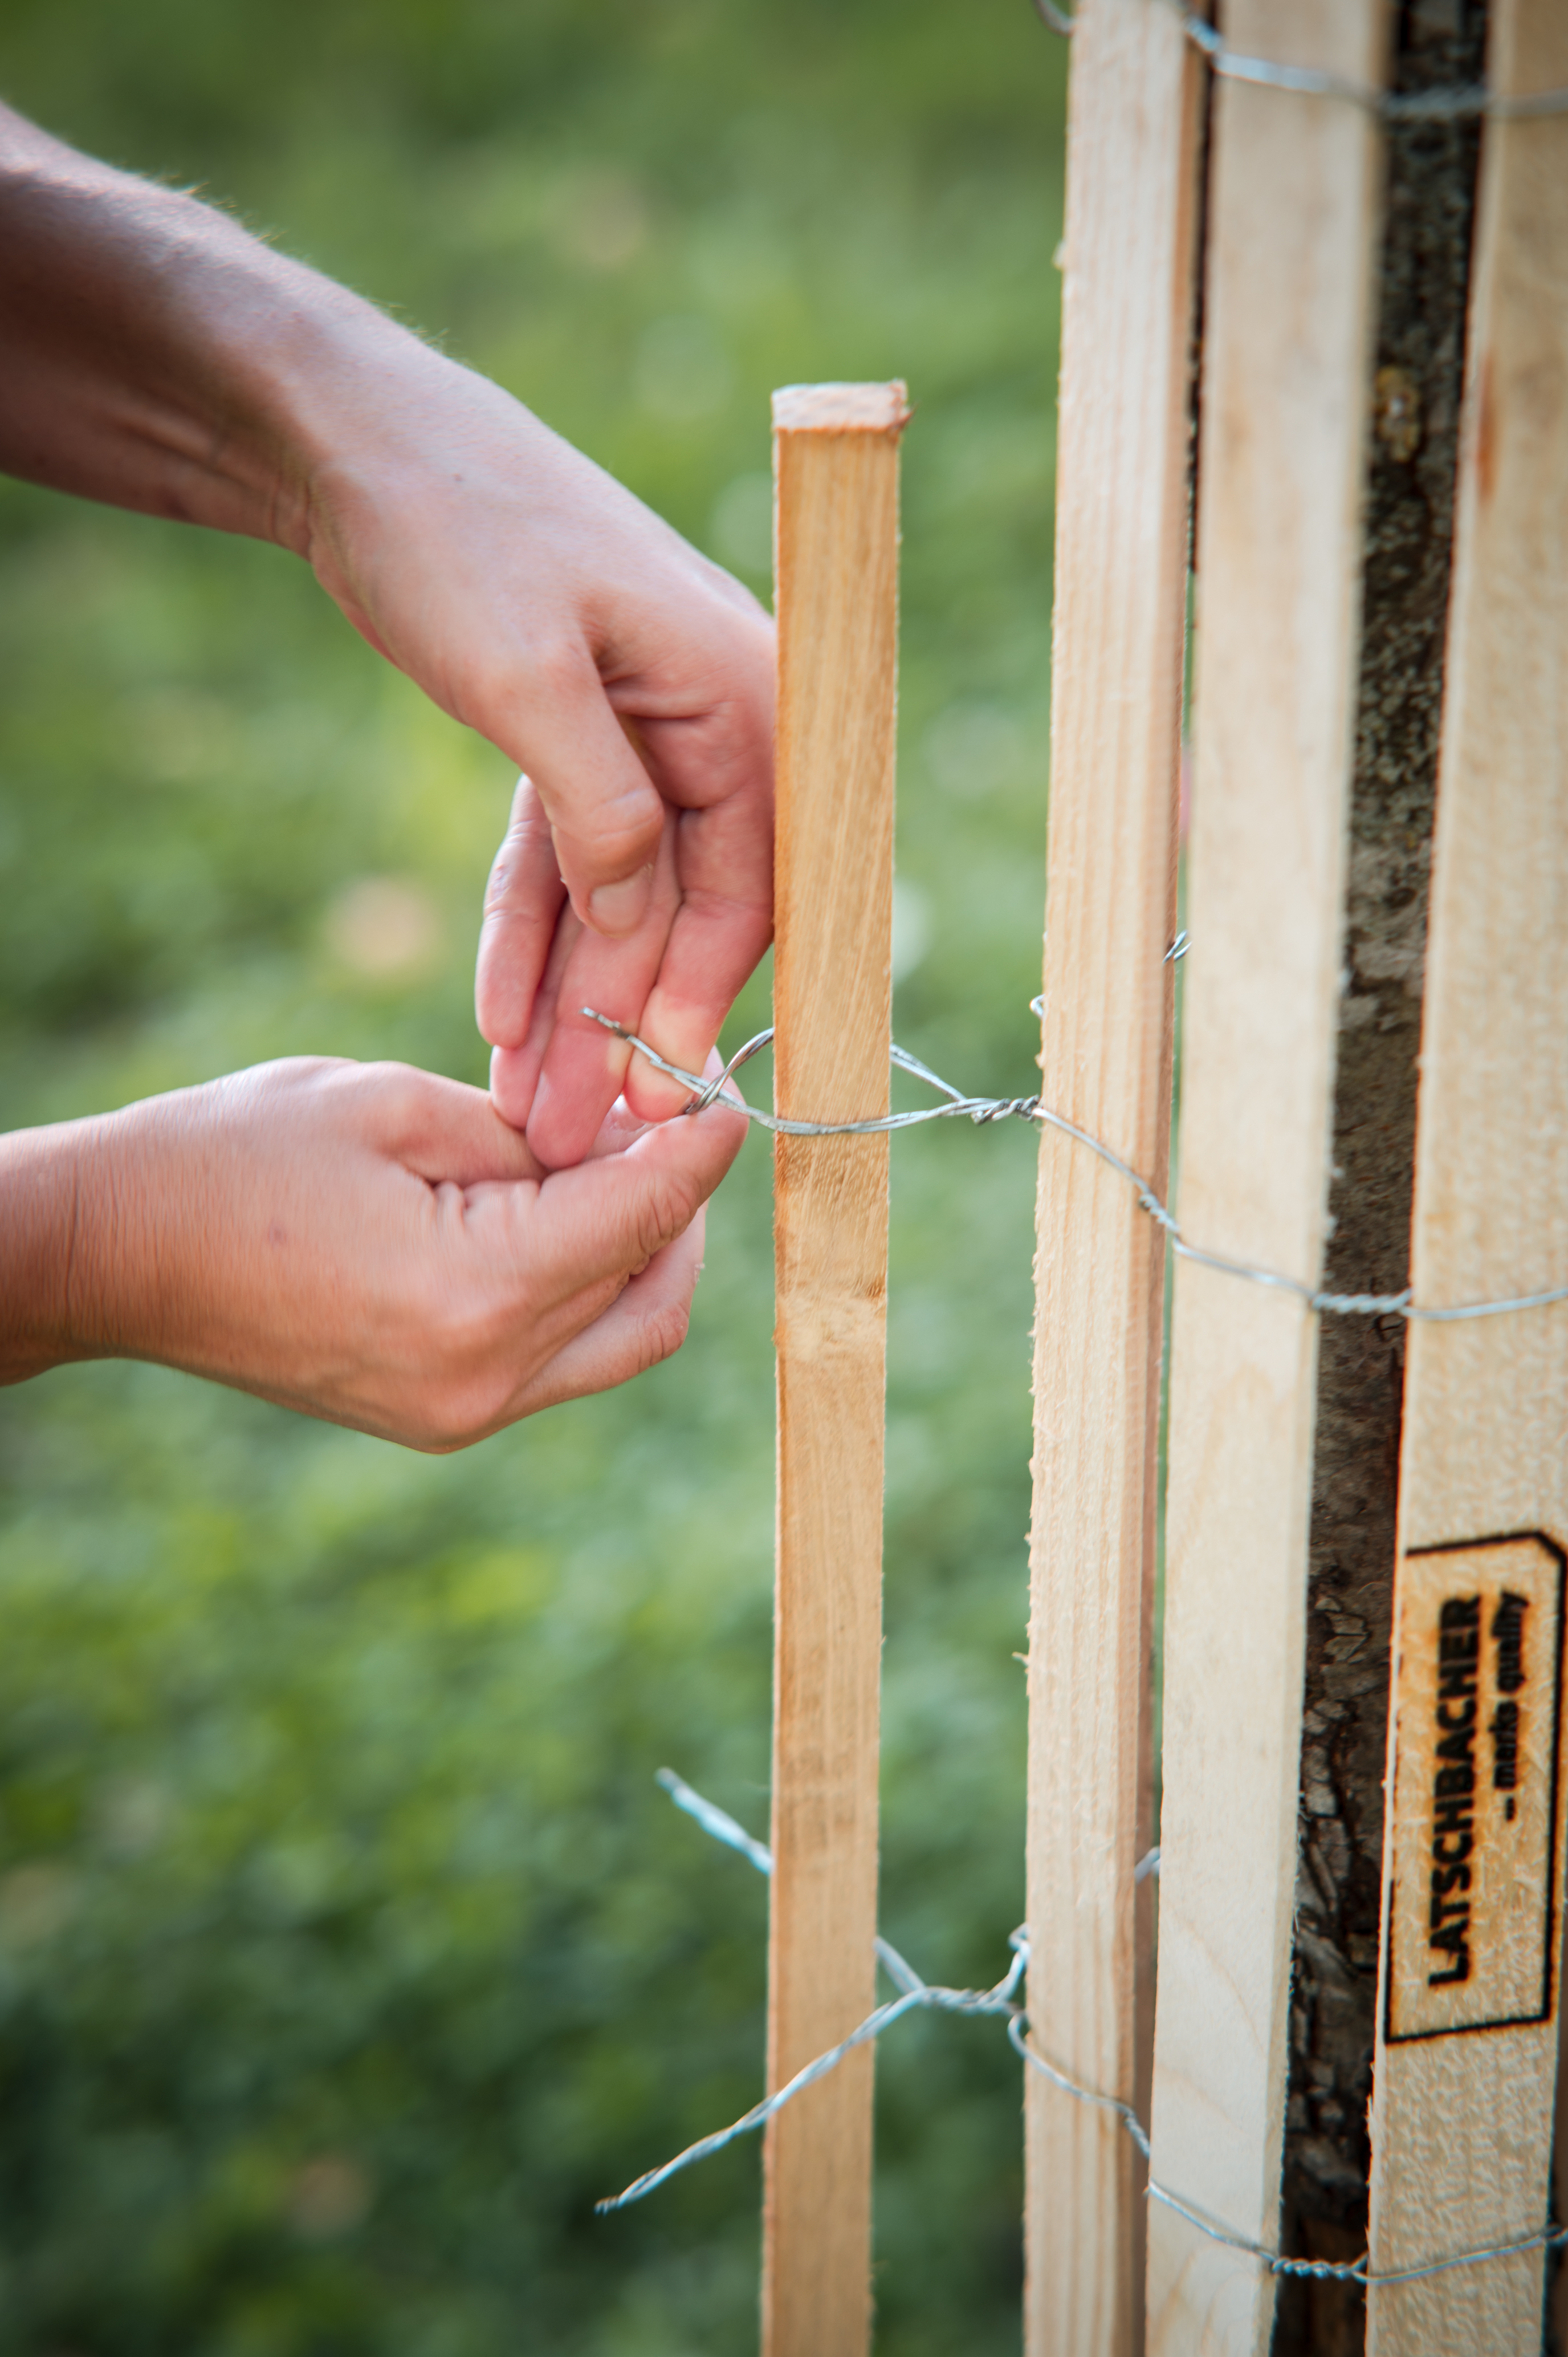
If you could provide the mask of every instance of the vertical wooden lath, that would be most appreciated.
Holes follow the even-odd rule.
[[[1395,1296],[1408,1284],[1425,947],[1479,124],[1393,119],[1380,128],[1386,186],[1373,305],[1377,322],[1365,496],[1356,739],[1335,1077],[1327,1290],[1345,1295]],[[1320,1321],[1316,1401],[1288,2093],[1279,2242],[1293,2257],[1346,2264],[1366,2251],[1369,2165],[1367,2116],[1373,2063],[1401,1419],[1407,1333],[1396,1317],[1337,1316]],[[1390,81],[1405,92],[1478,83],[1486,68],[1479,5],[1391,10]],[[1364,2290],[1345,2278],[1292,2277],[1279,2284],[1275,2357],[1359,2357],[1366,2335]]]
[[[1568,1537],[1568,1303],[1479,1320],[1412,1326],[1406,1379],[1380,2022],[1374,2087],[1371,2252],[1374,2274],[1531,2235],[1547,2218],[1559,2006],[1563,1841],[1562,1575]],[[1437,815],[1418,1133],[1412,1278],[1418,1305],[1440,1308],[1549,1289],[1568,1271],[1568,119],[1490,120],[1485,127]],[[1368,2343],[1372,2357],[1424,2357],[1438,2349],[1534,2357],[1541,2346],[1544,2256],[1539,2252],[1370,2291]],[[1568,84],[1568,15],[1557,0],[1493,0],[1487,79],[1498,91],[1521,95]]]
[[[1225,81],[1215,88],[1208,226],[1195,686],[1195,758],[1178,1200],[1184,1233],[1197,1244],[1316,1283],[1324,1253],[1356,660],[1369,276],[1377,228],[1378,135],[1367,111],[1340,101]],[[1316,1322],[1303,1298],[1182,1261],[1176,1277],[1171,1404],[1159,1965],[1153,2103],[1153,2176],[1239,2236],[1270,2245],[1276,2232],[1286,2066]],[[1149,2209],[1148,2347],[1162,2357],[1264,2357],[1271,2338],[1273,2280],[1256,2262],[1155,2203]],[[1222,30],[1240,51],[1379,82],[1384,23],[1380,0],[1230,0]]]
[[[1168,1138],[1176,820],[1187,561],[1187,398],[1197,115],[1196,59],[1173,11],[1141,0],[1083,0],[1072,48],[1058,447],[1048,882],[1041,1090],[1046,1103],[1109,1144],[1163,1192]],[[1144,2109],[1152,1991],[1151,1886],[1133,1884],[1135,1860],[1152,1838],[1149,1704],[1164,1240],[1122,1178],[1056,1131],[1042,1133],[1038,1187],[1031,1612],[1028,1911],[1033,2042],[1079,2083]],[[1026,2348],[1029,2357],[1130,2357],[1141,2346],[1144,2203],[1139,2158],[1120,2123],[1027,2073]]]
[[[775,1163],[779,1448],[777,1597],[768,2075],[772,2090],[849,2032],[875,2003],[888,1143],[883,1136],[778,1139]],[[831,1121],[875,1117],[888,1109],[899,438],[908,411],[901,384],[794,387],[774,396],[779,678],[775,1006],[776,1109],[786,1115]],[[763,2297],[764,2357],[863,2357],[869,2342],[873,2054],[865,2047],[779,2115],[767,2131]]]

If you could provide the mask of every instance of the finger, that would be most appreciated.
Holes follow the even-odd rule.
[[[569,1399],[609,1389],[647,1371],[680,1348],[688,1331],[691,1305],[703,1260],[706,1210],[699,1210],[685,1232],[624,1287],[613,1303],[559,1351],[531,1383],[514,1405],[514,1415],[526,1415]]]
[[[624,1152],[642,1135],[649,1125],[631,1114],[623,1095],[617,1099],[605,1118],[585,1158],[601,1158],[606,1156]]]
[[[650,1125],[631,1112],[623,1093],[610,1108],[589,1151],[589,1159],[623,1152],[647,1131]],[[711,1081],[722,1077],[724,1066],[716,1052],[711,1052],[703,1065],[701,1078]],[[741,1093],[738,1083],[732,1080],[728,1088],[736,1097]]]
[[[682,895],[653,988],[635,1028],[669,1060],[690,1071],[701,1068],[737,994],[765,952],[772,935],[772,819],[770,795],[682,816],[678,854]],[[682,1087],[642,1059],[634,1059],[626,1087],[629,1104],[645,1118],[661,1120],[679,1109]]]
[[[625,1150],[549,1174],[539,1190],[536,1212],[530,1223],[532,1264],[542,1297],[558,1300],[616,1274],[637,1274],[686,1229],[732,1163],[746,1135],[745,1116],[719,1104],[700,1114],[648,1130]]]
[[[656,983],[636,1028],[661,1054],[690,1071],[699,1069],[739,990],[763,954],[771,937],[773,888],[774,636],[772,623],[759,613],[724,636],[725,662],[714,670],[708,696],[681,716],[639,710],[632,684],[610,686],[611,701],[638,712],[638,731],[650,773],[670,802],[682,811],[677,848],[681,903]],[[678,1108],[680,1085],[639,1062],[628,1083],[632,1108],[650,1118],[663,1118]]]
[[[354,1102],[358,1128],[368,1143],[429,1184],[467,1188],[491,1182],[538,1182],[545,1170],[518,1131],[503,1120],[484,1091],[400,1064],[362,1065],[347,1065],[327,1077],[323,1086],[342,1092]]]
[[[549,822],[558,866],[579,917],[610,938],[623,938],[639,929],[646,912],[664,814],[662,798],[610,707],[590,653],[581,644],[564,644],[553,652],[537,656],[528,673],[528,702],[506,732],[507,741],[527,746],[527,765]]]
[[[501,1116],[519,1130],[526,1130],[532,1114],[539,1076],[553,1033],[562,984],[573,950],[585,930],[568,902],[562,902],[544,971],[534,994],[527,1032],[519,1047],[496,1047],[490,1060],[490,1096]]]
[[[767,949],[772,931],[773,866],[773,796],[770,708],[754,697],[718,707],[688,723],[642,721],[653,773],[670,802],[682,808],[676,845],[680,902],[652,990],[639,1015],[621,1017],[668,1060],[691,1071],[702,1066],[737,994]],[[644,1061],[636,1061],[627,1084],[632,1109],[649,1119],[665,1119],[681,1107],[682,1087]]]
[[[661,834],[650,896],[642,926],[625,941],[608,942],[585,928],[576,937],[565,963],[552,1013],[552,1026],[528,1120],[529,1142],[547,1168],[564,1168],[581,1160],[589,1150],[608,1108],[621,1091],[631,1052],[626,1044],[584,1011],[590,1007],[631,1028],[637,1023],[664,952],[677,901],[676,865],[677,819],[670,813]]]
[[[566,891],[558,866],[546,813],[529,776],[519,778],[507,830],[489,877],[476,970],[476,1014],[481,1035],[496,1047],[518,1048],[526,1039],[536,991],[547,960]]]

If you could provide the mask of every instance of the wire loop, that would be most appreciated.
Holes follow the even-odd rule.
[[[1101,1140],[1042,1103],[1039,1097],[984,1098],[965,1096],[912,1055],[893,1045],[889,1052],[894,1066],[940,1092],[943,1103],[864,1120],[833,1123],[785,1118],[748,1104],[726,1088],[734,1073],[772,1040],[771,1028],[749,1039],[714,1080],[706,1081],[672,1064],[627,1027],[590,1007],[580,1012],[620,1039],[663,1073],[693,1092],[682,1113],[695,1115],[719,1101],[770,1132],[799,1137],[886,1134],[961,1115],[978,1125],[1015,1117],[1051,1128],[1090,1150],[1133,1188],[1143,1210],[1165,1231],[1174,1254],[1193,1263],[1300,1298],[1316,1314],[1398,1317],[1411,1322],[1458,1322],[1542,1307],[1568,1298],[1568,1285],[1491,1301],[1436,1308],[1416,1305],[1409,1286],[1393,1295],[1341,1294],[1318,1288],[1288,1275],[1227,1257],[1188,1242],[1170,1211],[1136,1170]],[[1043,1004],[1038,997],[1030,1004],[1038,1015]]]

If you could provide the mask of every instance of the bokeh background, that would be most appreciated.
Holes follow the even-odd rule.
[[[591,2205],[761,2092],[766,1889],[672,1810],[652,1778],[668,1762],[761,1833],[768,1820],[772,1439],[768,1153],[756,1136],[710,1215],[709,1262],[686,1351],[652,1376],[437,1463],[144,1366],[74,1368],[0,1396],[0,2357],[714,2357],[755,2347],[759,2157],[738,2148],[611,2222]],[[897,1026],[904,1043],[973,1091],[1030,1085],[1043,880],[1054,389],[1064,54],[1015,0],[8,0],[0,16],[0,91],[63,135],[133,167],[198,186],[494,374],[766,597],[769,388],[812,378],[908,377]],[[5,484],[0,498],[0,1123],[58,1119],[296,1050],[403,1057],[482,1082],[468,993],[479,896],[512,782],[500,756],[447,722],[362,646],[292,558]],[[930,1977],[991,1982],[1021,1912],[1032,1136],[1016,1125],[918,1133],[895,1146],[887,1501],[884,1928]],[[912,2021],[891,2034],[879,2065],[876,2283],[881,2357],[986,2357],[1018,2346],[1019,2072],[994,2024]],[[727,1036],[767,1019],[764,970]]]

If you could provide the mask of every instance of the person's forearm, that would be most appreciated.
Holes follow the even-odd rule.
[[[310,554],[312,476],[343,441],[355,410],[386,410],[390,392],[451,365],[370,304],[249,235],[231,219],[179,192],[137,179],[77,154],[0,107],[0,326],[7,358],[0,390],[0,469],[81,495],[279,542]]]
[[[157,1361],[422,1448],[457,1448],[555,1401],[620,1383],[680,1346],[701,1259],[701,1207],[738,1150],[746,1125],[725,1105],[644,1133],[624,1110],[609,1119],[585,1165],[550,1177],[480,1091],[403,1067],[303,1058],[258,1068],[81,1122],[0,1136],[0,1382],[17,1382],[65,1361],[116,1356]]]
[[[66,1360],[91,1354],[84,1337],[90,1273],[82,1245],[89,1208],[84,1201],[83,1133],[100,1125],[69,1124],[0,1135],[0,1383],[16,1383]]]
[[[767,947],[771,922],[774,634],[757,601],[500,387],[442,355],[366,302],[252,238],[220,212],[80,156],[0,110],[0,468],[90,497],[275,541],[305,558],[351,624],[448,714],[502,749],[525,775],[521,816],[492,888],[479,989],[481,1024],[499,1052],[495,1103],[551,1168],[585,1155],[623,1084],[639,1116],[662,1120],[681,1110],[681,1090],[574,1009],[598,1006],[686,1069],[700,1069],[735,995]],[[534,1007],[566,899],[585,931],[545,1018]]]

